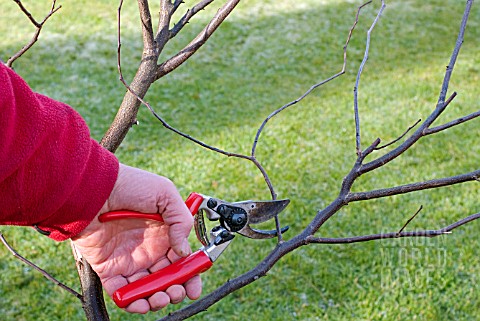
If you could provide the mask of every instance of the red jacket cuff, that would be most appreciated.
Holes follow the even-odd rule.
[[[72,194],[58,211],[37,225],[42,230],[49,233],[49,237],[57,241],[63,241],[75,236],[85,229],[96,216],[108,198],[113,188],[117,178],[119,165],[118,161],[114,155],[99,145],[96,141],[92,140],[92,148],[90,156],[81,180],[75,189],[78,192]]]

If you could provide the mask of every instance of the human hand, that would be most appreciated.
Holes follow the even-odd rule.
[[[191,252],[187,239],[193,224],[192,216],[172,182],[166,178],[128,166],[120,164],[119,174],[111,195],[98,215],[115,210],[132,210],[147,213],[161,213],[164,222],[135,219],[128,219],[102,223],[96,217],[85,230],[72,239],[75,246],[99,276],[104,288],[111,297],[117,289],[165,267]],[[187,296],[191,299],[197,299],[201,293],[201,281],[199,276],[195,276],[183,285],[173,285],[164,292],[159,292],[146,299],[140,299],[127,306],[126,311],[134,313],[144,313],[161,309],[170,303],[180,303]]]

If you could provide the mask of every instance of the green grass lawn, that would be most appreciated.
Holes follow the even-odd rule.
[[[300,95],[313,84],[339,71],[343,62],[342,49],[360,1],[306,0],[244,0],[203,48],[184,65],[154,85],[146,99],[173,126],[212,145],[237,153],[249,153],[256,130],[269,113]],[[204,320],[477,320],[480,310],[478,221],[472,223],[447,236],[434,239],[403,239],[347,245],[311,245],[284,257],[266,277],[236,292],[193,319]],[[292,199],[281,221],[291,227],[286,239],[301,231],[316,213],[336,197],[342,180],[355,161],[353,90],[357,69],[363,57],[366,33],[379,8],[378,0],[364,10],[349,47],[347,74],[312,93],[309,97],[269,122],[258,147],[258,158],[268,172],[279,196]],[[372,35],[370,58],[362,76],[359,99],[364,146],[379,137],[385,142],[395,139],[420,118],[425,119],[435,106],[445,69],[453,49],[465,1],[396,1],[387,1],[387,9]],[[34,89],[71,105],[84,116],[94,137],[99,140],[113,118],[125,91],[118,79],[116,60],[116,1],[61,1],[63,8],[46,24],[38,44],[14,65],[16,70]],[[210,152],[167,131],[143,108],[138,117],[140,125],[133,128],[116,154],[121,162],[171,177],[184,197],[194,190],[229,200],[269,198],[269,192],[260,172],[250,163]],[[350,205],[331,219],[318,233],[328,238],[397,231],[422,204],[424,209],[407,229],[435,229],[480,211],[478,182]],[[415,147],[387,166],[362,178],[353,188],[357,191],[380,188],[464,173],[478,169],[480,160],[478,119],[458,127],[420,140]],[[84,320],[80,303],[17,260],[0,245],[0,315],[2,320]],[[437,123],[442,123],[479,110],[480,40],[480,7],[475,3],[462,51],[449,89],[459,94]],[[68,242],[57,244],[27,228],[1,227],[6,237],[18,251],[64,282],[78,290],[78,281]],[[203,278],[205,293],[253,267],[275,246],[275,241],[255,241],[238,239]],[[0,16],[0,58],[5,60],[29,39],[34,30],[12,1],[3,1]],[[137,66],[142,47],[135,1],[128,1],[123,11],[122,58],[125,77],[130,80]],[[165,52],[167,58],[195,36],[215,10],[211,7],[192,21]],[[156,320],[178,306],[144,316],[128,315],[107,301],[112,320]],[[38,17],[49,11],[50,1],[22,1]],[[194,248],[199,246],[192,236],[191,243]]]

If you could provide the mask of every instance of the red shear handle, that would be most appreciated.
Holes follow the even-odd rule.
[[[160,291],[165,291],[171,286],[177,284],[183,284],[194,276],[204,272],[212,266],[212,262],[208,256],[202,249],[192,254],[177,261],[161,270],[160,270],[145,277],[129,284],[117,290],[113,295],[113,299],[117,306],[123,309],[136,300],[148,297]]]
[[[204,197],[198,193],[192,192],[186,200],[185,203],[188,208],[192,214],[192,215],[196,215],[198,212],[199,208],[204,200]]]

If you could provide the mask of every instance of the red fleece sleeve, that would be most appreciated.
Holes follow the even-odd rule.
[[[50,232],[49,238],[59,241],[70,238],[82,231],[96,215],[110,195],[118,173],[118,162],[114,155],[103,148],[91,138],[88,128],[80,115],[67,105],[33,92],[17,74],[0,62],[0,224],[30,226],[36,225],[43,230]]]

